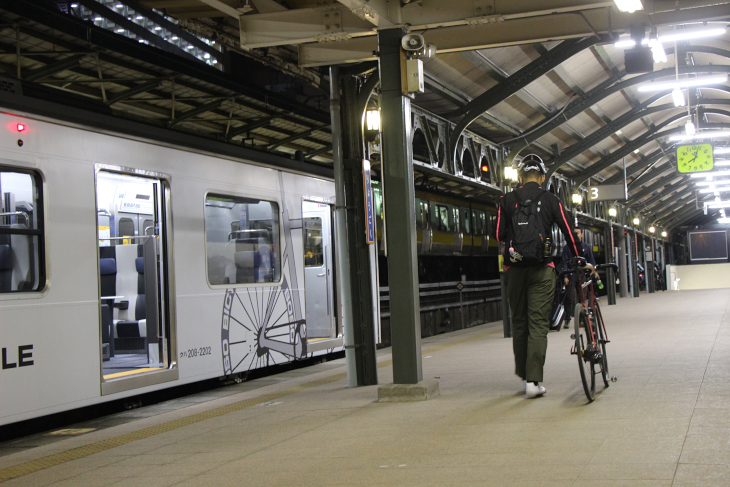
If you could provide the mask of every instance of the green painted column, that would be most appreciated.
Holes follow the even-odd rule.
[[[379,70],[381,85],[381,121],[383,172],[382,178],[387,242],[389,286],[390,292],[391,334],[394,384],[415,384],[422,381],[421,334],[416,238],[414,176],[412,161],[412,148],[408,140],[411,129],[410,98],[402,94],[402,67],[401,39],[407,32],[404,28],[383,29],[378,32]]]

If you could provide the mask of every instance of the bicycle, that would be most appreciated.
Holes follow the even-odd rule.
[[[570,337],[575,341],[570,351],[572,355],[577,355],[583,388],[589,403],[595,401],[595,375],[600,374],[606,388],[610,382],[615,382],[616,378],[610,376],[605,344],[609,343],[602,315],[591,277],[593,267],[586,268],[586,260],[581,257],[573,257],[565,262],[566,269],[559,273],[560,280],[569,276],[569,286],[575,286],[576,305],[574,311],[574,333]],[[617,269],[617,264],[610,263],[596,266],[596,270],[612,268]]]

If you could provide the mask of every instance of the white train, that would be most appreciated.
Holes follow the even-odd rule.
[[[333,181],[170,147],[31,116],[1,112],[0,117],[0,337],[0,425],[173,386],[341,350],[344,342],[337,315],[332,234]]]

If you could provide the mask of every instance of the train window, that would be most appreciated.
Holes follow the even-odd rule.
[[[322,219],[317,217],[303,218],[304,232],[305,239],[304,242],[305,267],[322,267],[324,264],[324,260],[322,238]]]
[[[454,207],[454,208],[450,209],[452,210],[452,220],[454,224],[454,229],[455,233],[460,231],[460,226],[459,209]]]
[[[449,219],[449,210],[447,206],[436,205],[436,213],[438,221],[438,230],[441,231],[447,232],[451,231],[451,227]]]
[[[380,218],[382,221],[383,216],[382,193],[378,187],[373,188],[375,204],[375,210],[376,218]]]
[[[279,206],[276,202],[218,194],[207,194],[205,206],[206,248],[208,267],[208,280],[211,285],[260,283],[265,282],[278,282],[281,277],[281,263],[279,233]]]
[[[471,233],[470,216],[470,210],[467,208],[461,208],[461,227],[464,233],[468,235],[472,234]]]
[[[426,229],[430,228],[429,221],[429,202],[426,200],[419,200],[420,222],[421,227],[418,229]]]
[[[41,291],[45,288],[45,272],[42,186],[40,174],[34,171],[7,167],[0,165],[0,293],[28,292]]]

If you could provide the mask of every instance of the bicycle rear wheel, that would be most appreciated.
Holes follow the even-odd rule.
[[[609,387],[610,383],[610,379],[606,349],[606,341],[605,331],[601,317],[598,303],[596,303],[596,309],[593,310],[594,320],[594,327],[597,331],[598,335],[598,340],[602,357],[601,362],[601,373],[605,387]]]
[[[584,391],[589,402],[593,402],[595,398],[595,364],[593,358],[592,347],[593,341],[591,340],[587,314],[585,310],[579,303],[575,308],[574,321],[575,350],[578,360],[580,373]]]

